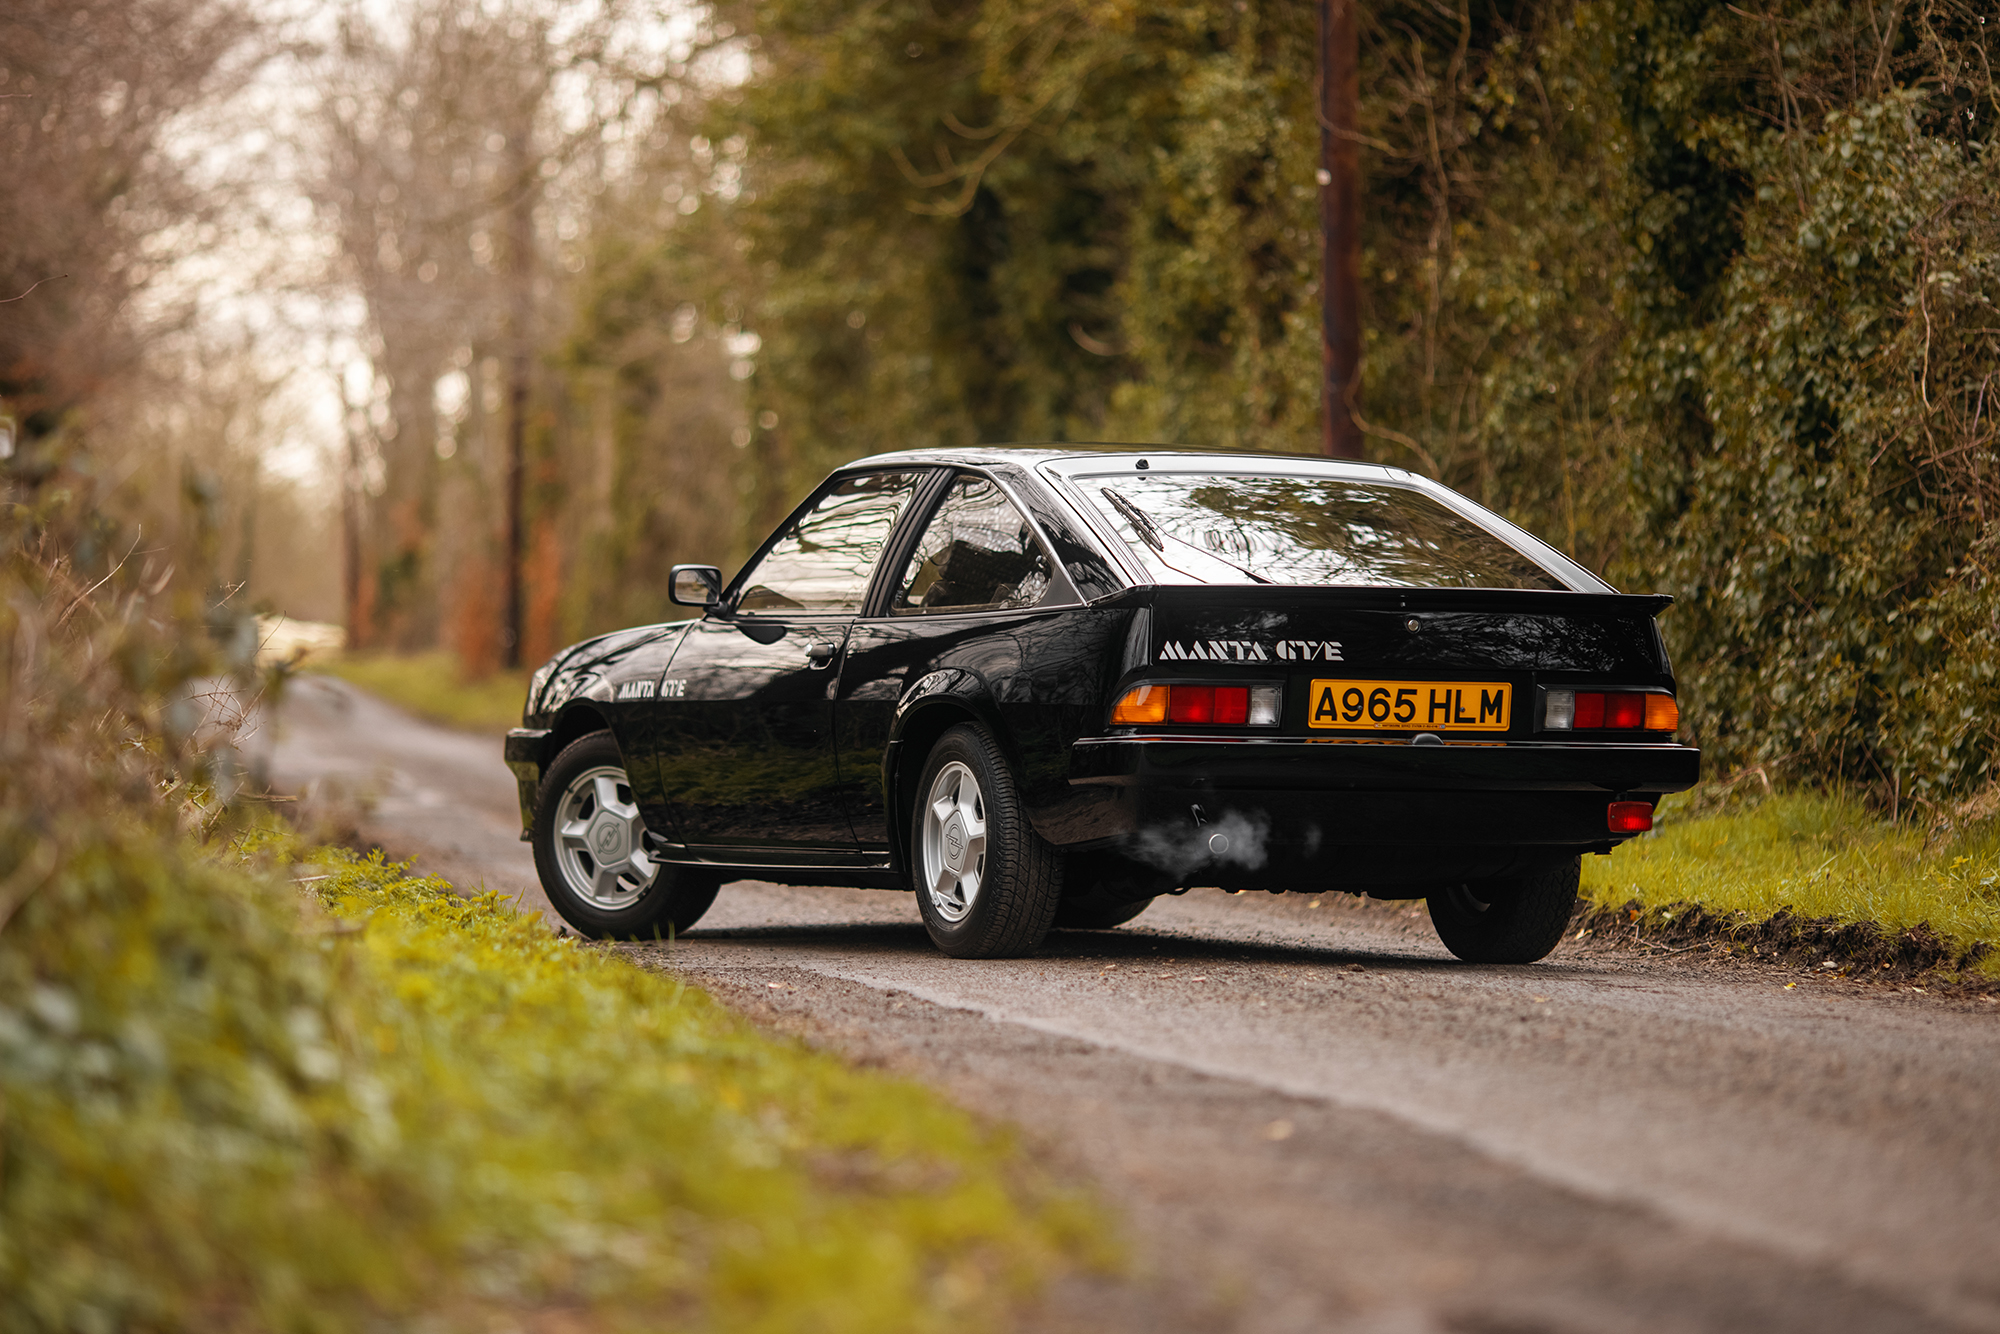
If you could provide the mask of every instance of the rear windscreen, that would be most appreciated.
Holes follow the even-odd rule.
[[[1420,492],[1402,486],[1311,477],[1163,473],[1078,476],[1073,481],[1162,584],[1250,583],[1560,590],[1568,586],[1498,536]]]

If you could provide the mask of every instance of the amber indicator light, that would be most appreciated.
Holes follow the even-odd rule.
[[[1141,685],[1129,690],[1115,705],[1112,718],[1113,724],[1154,724],[1166,721],[1169,691],[1165,686]]]

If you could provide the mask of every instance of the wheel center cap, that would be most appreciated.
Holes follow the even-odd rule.
[[[943,845],[946,864],[955,872],[964,870],[962,864],[966,842],[962,817],[955,814],[946,822],[943,832]]]
[[[615,863],[624,859],[626,851],[626,837],[622,822],[609,818],[598,821],[590,836],[590,844],[600,862]]]

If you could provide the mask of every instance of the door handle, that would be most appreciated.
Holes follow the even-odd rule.
[[[825,669],[831,665],[836,651],[835,647],[831,642],[817,641],[808,646],[806,653],[807,663],[810,668],[817,670]]]

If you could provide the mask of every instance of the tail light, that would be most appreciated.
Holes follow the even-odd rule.
[[[1671,694],[1652,692],[1606,692],[1551,688],[1544,692],[1543,729],[1556,731],[1575,730],[1639,730],[1671,733],[1677,730],[1679,713],[1677,703]]]
[[[1111,722],[1120,725],[1156,725],[1164,723],[1204,726],[1275,727],[1279,722],[1281,694],[1278,685],[1226,686],[1194,684],[1132,686],[1114,705]]]
[[[1653,807],[1651,803],[1634,801],[1615,801],[1608,804],[1607,822],[1610,833],[1634,834],[1650,831],[1653,825]]]

